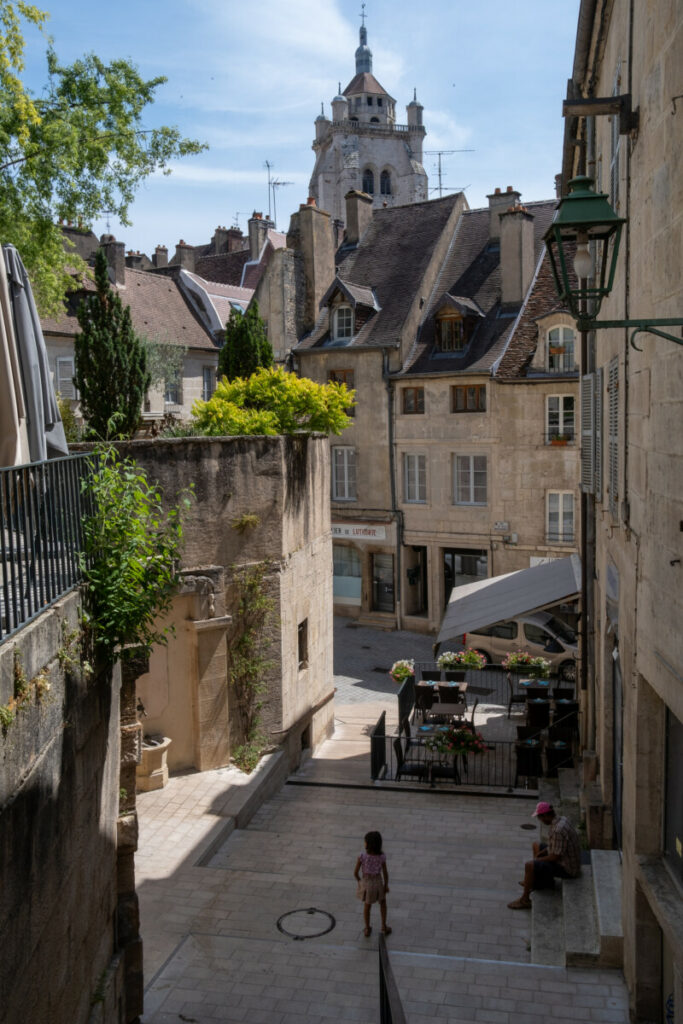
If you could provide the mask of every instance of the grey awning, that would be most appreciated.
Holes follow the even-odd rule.
[[[549,607],[565,600],[575,598],[581,591],[581,566],[579,556],[575,554],[525,569],[458,587],[452,590],[435,646],[435,651],[445,642],[482,627],[527,613]]]

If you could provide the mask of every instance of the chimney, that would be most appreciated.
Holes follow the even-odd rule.
[[[534,240],[533,217],[523,206],[515,206],[501,213],[499,218],[500,230],[500,264],[502,284],[501,301],[503,305],[520,306],[525,298],[534,273]]]
[[[123,285],[125,282],[125,249],[123,241],[117,241],[114,235],[107,234],[103,234],[100,239],[100,246],[104,249],[109,267],[109,276],[112,283],[118,285]]]
[[[363,236],[372,219],[373,213],[372,198],[366,194],[357,190],[352,190],[345,195],[346,211],[346,235],[345,240],[347,244],[357,244]]]
[[[214,255],[228,251],[227,243],[228,241],[228,234],[226,226],[219,226],[215,229],[211,244],[211,250]]]
[[[243,233],[239,227],[234,226],[226,231],[227,241],[227,251],[230,252],[243,250],[245,246]]]
[[[153,258],[153,263],[156,268],[166,267],[168,264],[168,250],[166,246],[160,245],[156,245],[155,252]]]
[[[562,173],[555,174],[555,196],[559,201],[562,197]]]
[[[330,215],[317,207],[314,200],[309,199],[307,203],[300,205],[298,213],[292,216],[287,237],[287,247],[299,252],[302,257],[305,289],[302,320],[300,326],[302,332],[311,331],[315,324],[319,313],[319,302],[335,277],[333,225]]]
[[[195,268],[195,252],[194,247],[186,243],[181,239],[177,245],[174,259],[174,263],[182,268],[193,272]]]
[[[254,211],[252,216],[248,222],[250,260],[255,261],[259,259],[262,249],[267,237],[268,229],[274,227],[273,222],[266,218],[264,218],[262,213]]]
[[[489,223],[489,237],[490,241],[496,241],[500,239],[500,230],[499,217],[501,213],[510,207],[519,205],[519,201],[522,194],[514,190],[512,186],[507,186],[506,192],[502,192],[501,188],[496,188],[493,194],[487,196],[489,203],[490,216]]]
[[[129,250],[125,257],[125,267],[138,270],[142,269],[142,263],[143,259],[142,254],[138,251]]]

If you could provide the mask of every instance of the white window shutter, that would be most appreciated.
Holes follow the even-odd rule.
[[[596,371],[594,385],[594,491],[596,500],[602,500],[603,455],[602,434],[603,399],[603,371],[602,367]]]
[[[614,357],[609,363],[608,372],[608,428],[609,432],[608,443],[608,477],[609,509],[613,518],[617,518],[618,514],[619,446],[619,376],[618,357]]]
[[[584,493],[593,493],[595,488],[595,476],[594,472],[595,458],[594,403],[595,375],[591,373],[583,376],[581,383],[581,488]]]
[[[75,400],[77,396],[75,385],[73,380],[74,374],[74,359],[71,357],[57,357],[56,362],[56,386],[55,390],[62,399]]]

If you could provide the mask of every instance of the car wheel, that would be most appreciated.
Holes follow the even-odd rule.
[[[575,682],[576,678],[576,661],[564,661],[559,668],[559,673],[561,680],[569,682]]]
[[[477,653],[484,658],[484,664],[483,668],[489,667],[491,663],[491,658],[486,652],[476,648]]]

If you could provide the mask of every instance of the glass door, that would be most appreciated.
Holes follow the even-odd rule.
[[[394,557],[390,554],[377,553],[372,555],[373,575],[373,610],[384,612],[394,612]]]

